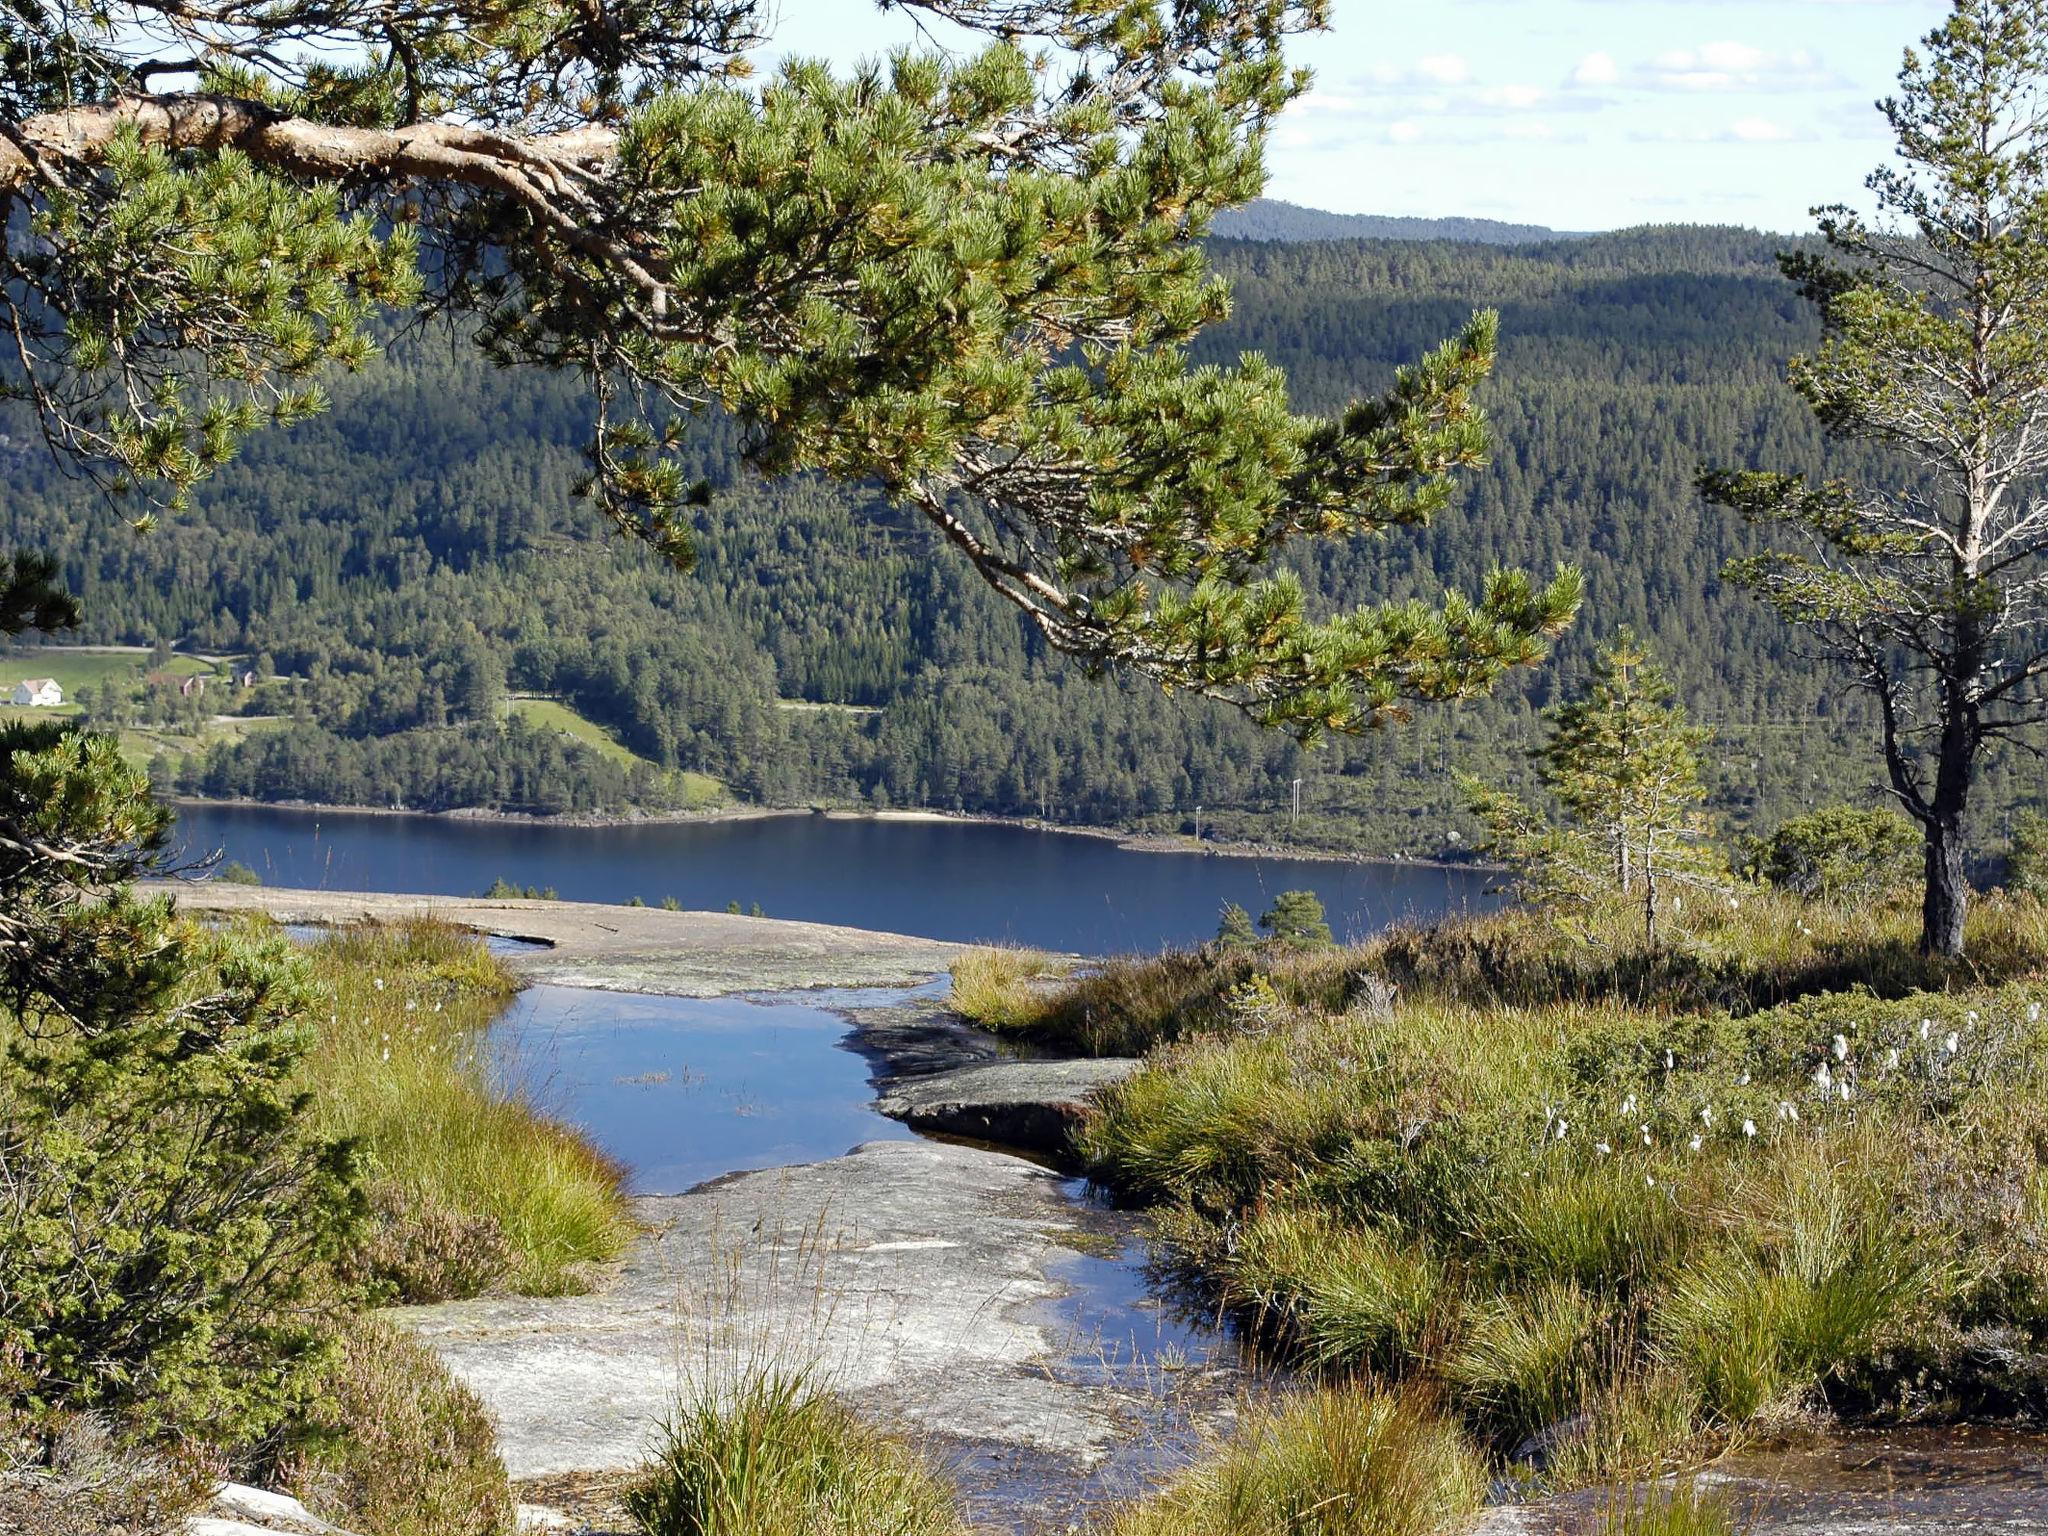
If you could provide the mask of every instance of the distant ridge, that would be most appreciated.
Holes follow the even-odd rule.
[[[1217,237],[1255,241],[1292,242],[1351,239],[1442,240],[1502,245],[1522,244],[1577,237],[1574,232],[1563,232],[1540,226],[1464,217],[1430,218],[1331,213],[1273,199],[1257,199],[1239,209],[1225,211],[1214,220],[1211,233]]]

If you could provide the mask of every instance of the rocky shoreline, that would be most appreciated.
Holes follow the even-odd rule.
[[[1076,1183],[1051,1164],[1090,1087],[1136,1065],[1012,1057],[929,998],[901,995],[947,967],[962,946],[810,923],[564,902],[371,895],[201,883],[179,891],[187,910],[216,916],[257,910],[292,925],[428,916],[527,944],[504,958],[523,977],[555,985],[700,997],[854,987],[889,991],[830,1005],[854,1026],[846,1044],[868,1059],[881,1110],[946,1140],[874,1141],[823,1161],[728,1175],[683,1193],[635,1200],[644,1236],[582,1296],[496,1297],[393,1310],[479,1395],[496,1418],[507,1471],[535,1499],[562,1498],[561,1489],[604,1489],[640,1463],[677,1393],[766,1354],[795,1360],[882,1420],[927,1440],[957,1469],[970,1505],[997,1529],[1065,1514],[1083,1486],[1128,1492],[1162,1453],[1227,1415],[1244,1382],[1239,1352],[1225,1341],[1216,1359],[1162,1372],[1072,1332],[1062,1307],[1079,1266],[1134,1243],[1133,1217],[1079,1198]]]

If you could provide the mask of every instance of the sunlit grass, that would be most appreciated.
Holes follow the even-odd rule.
[[[662,1428],[653,1459],[625,1493],[625,1504],[638,1529],[648,1536],[965,1536],[952,1488],[915,1450],[861,1420],[849,1406],[802,1371],[762,1370],[746,1374],[726,1392],[702,1391],[687,1397]]]
[[[616,1256],[632,1232],[618,1170],[577,1134],[489,1082],[482,1036],[517,988],[514,979],[477,939],[443,924],[415,921],[350,929],[309,947],[314,979],[322,995],[314,1048],[304,1066],[316,1121],[325,1134],[358,1139],[387,1229],[372,1240],[372,1257],[416,1300],[461,1293],[489,1280],[535,1294],[576,1288],[578,1266]]]
[[[1064,974],[1066,964],[1041,951],[1019,947],[991,946],[970,949],[955,960],[951,968],[950,1007],[969,1021],[994,1030],[1033,1030],[1041,1025],[1054,990],[1050,984]]]
[[[1488,1487],[1484,1466],[1452,1425],[1400,1394],[1340,1386],[1276,1400],[1249,1411],[1235,1433],[1154,1497],[1116,1512],[1099,1528],[1103,1536],[1435,1536],[1460,1530],[1477,1511]]]
[[[1127,964],[1121,995],[1176,991],[1197,1001],[1139,1073],[1102,1093],[1077,1142],[1096,1178],[1126,1197],[1152,1202],[1168,1271],[1310,1368],[1419,1389],[1504,1467],[1556,1487],[1670,1470],[1790,1416],[1906,1406],[1924,1415],[1965,1414],[2031,1389],[1966,1340],[1987,1328],[2047,1339],[2048,987],[2026,979],[1897,995],[1796,983],[1784,1004],[1756,1006],[1790,979],[1853,975],[1874,950],[1824,909],[1772,900],[1769,912],[1791,919],[1795,940],[1715,971],[1727,985],[1716,1005],[1684,991],[1646,1007],[1615,986],[1617,957],[1597,944],[1575,957],[1542,919],[1514,914],[1447,932],[1448,957],[1383,944],[1311,959],[1201,955]],[[1998,901],[1980,911],[1986,972],[2035,975],[2041,913],[2032,903]],[[1392,1004],[1358,980],[1403,953],[1408,980]],[[1729,909],[1694,936],[1739,947],[1744,920]]]

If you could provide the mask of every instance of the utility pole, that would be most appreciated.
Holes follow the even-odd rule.
[[[1202,832],[1202,807],[1199,803],[1195,808],[1194,818],[1195,822],[1194,838],[1197,843],[1201,842]]]
[[[1297,776],[1291,782],[1290,838],[1294,835],[1299,816],[1302,782],[1302,778]]]

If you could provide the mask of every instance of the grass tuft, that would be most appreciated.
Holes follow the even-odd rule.
[[[987,1029],[1030,1033],[1042,1028],[1054,990],[1052,983],[1064,972],[1064,965],[1042,951],[1008,946],[991,946],[971,949],[952,964],[950,1007],[964,1018]]]
[[[1403,1395],[1370,1389],[1328,1388],[1278,1400],[1250,1411],[1234,1435],[1155,1497],[1119,1510],[1103,1528],[1104,1536],[1435,1536],[1459,1530],[1479,1508],[1488,1486],[1484,1466],[1453,1426]]]
[[[839,1398],[821,1389],[804,1370],[748,1372],[726,1393],[704,1392],[685,1402],[664,1427],[653,1463],[625,1493],[626,1509],[645,1536],[955,1536],[963,1530],[951,1487],[913,1449],[864,1423]]]

